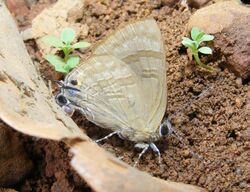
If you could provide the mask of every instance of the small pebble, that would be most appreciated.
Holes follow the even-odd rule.
[[[213,110],[214,109],[210,108],[207,110],[207,114],[212,115],[213,114]]]
[[[176,82],[180,82],[182,79],[182,73],[181,72],[177,72],[174,77],[174,79]]]
[[[235,101],[237,107],[240,108],[241,108],[243,103],[242,102],[240,98],[236,98]]]
[[[198,9],[205,5],[205,4],[209,2],[209,0],[187,0],[188,5],[192,8],[194,8]]]
[[[98,16],[105,15],[107,12],[107,7],[104,5],[100,3],[93,4],[93,7],[94,5],[92,12],[94,16]]]
[[[162,0],[160,1],[162,6],[167,6],[172,7],[176,5],[180,0]]]
[[[244,187],[249,186],[249,184],[248,184],[244,181],[240,183],[239,187],[242,188],[246,188]]]
[[[242,78],[238,77],[237,79],[236,77],[236,83],[238,88],[242,86]]]
[[[183,150],[182,155],[184,155],[182,156],[186,158],[190,157],[190,153],[189,150]]]
[[[189,159],[185,159],[183,162],[183,166],[186,167],[190,165],[190,160]]]
[[[246,129],[248,130],[243,131],[242,136],[244,139],[249,140],[250,140],[250,128]]]
[[[240,168],[236,168],[235,172],[237,175],[241,175],[242,174],[242,170]]]
[[[186,86],[190,88],[192,87],[193,89],[194,85],[194,84],[192,80],[190,80],[186,82]]]

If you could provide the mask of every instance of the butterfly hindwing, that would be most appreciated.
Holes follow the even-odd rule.
[[[102,127],[112,129],[115,131],[121,129],[134,127],[135,128],[145,126],[145,122],[140,118],[140,110],[144,108],[143,102],[141,102],[142,92],[141,82],[135,73],[122,61],[111,55],[101,55],[99,56],[93,56],[66,77],[65,82],[68,84],[74,80],[78,82],[76,86],[81,91],[73,94],[70,92],[65,93],[67,98],[81,107],[86,111],[86,115],[89,120]]]
[[[160,31],[154,19],[145,19],[127,25],[116,31],[110,36],[108,37],[95,49],[94,54],[97,55],[107,54],[112,55],[126,63],[136,74],[142,83],[143,98],[140,102],[144,102],[144,108],[140,110],[142,114],[140,114],[146,123],[146,127],[140,127],[143,129],[148,129],[153,131],[158,128],[162,119],[163,118],[166,106],[166,77],[165,54]]]

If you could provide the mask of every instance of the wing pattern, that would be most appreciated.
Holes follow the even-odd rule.
[[[159,126],[164,114],[166,106],[166,93],[165,56],[160,31],[156,23],[153,19],[148,19],[129,24],[115,32],[104,40],[94,51],[94,55],[65,78],[67,83],[76,78],[83,93],[75,97],[69,94],[67,95],[78,100],[76,101],[81,107],[84,106],[88,112],[87,118],[100,126],[115,130],[126,128],[130,128],[139,130],[148,129],[148,131],[155,131]]]

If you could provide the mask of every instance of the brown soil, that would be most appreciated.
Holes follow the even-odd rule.
[[[35,166],[33,171],[26,180],[19,185],[17,189],[21,191],[36,191],[49,192],[47,191],[56,192],[71,192],[91,191],[84,182],[72,168],[69,164],[71,157],[65,144],[61,142],[57,142],[40,139],[22,136],[24,141],[25,147],[30,157],[33,161]]]
[[[138,168],[160,178],[197,185],[212,191],[235,191],[246,192],[250,190],[250,165],[249,161],[250,117],[250,82],[242,82],[225,68],[220,72],[212,74],[197,68],[190,67],[187,55],[181,44],[181,38],[184,34],[185,26],[191,14],[178,5],[172,8],[155,4],[151,1],[139,0],[127,0],[120,4],[121,0],[113,1],[105,0],[102,5],[94,4],[87,4],[81,23],[87,24],[90,28],[87,40],[93,44],[98,42],[121,24],[145,17],[155,17],[161,29],[166,48],[168,103],[166,116],[172,116],[172,123],[189,147],[204,158],[204,161],[199,160],[190,154],[189,150],[184,146],[173,136],[167,137],[156,143],[161,152],[163,160],[163,170],[158,164],[157,156],[151,150],[145,154],[140,161]],[[50,141],[38,140],[34,138],[23,136],[26,148],[38,170],[31,175],[17,188],[23,191],[90,191],[68,164],[70,157],[67,149],[63,144]],[[138,155],[138,151],[133,147],[133,143],[114,137],[102,144],[104,148],[132,166]],[[84,119],[81,115],[76,113],[73,118],[81,128],[85,129],[91,138],[100,138],[109,132],[101,129]],[[44,63],[41,67],[43,77],[58,78],[52,75],[51,67]],[[41,59],[31,40],[27,44],[33,59],[40,61]],[[223,59],[213,58],[212,66],[221,66]],[[207,90],[207,94],[199,99],[195,97]]]

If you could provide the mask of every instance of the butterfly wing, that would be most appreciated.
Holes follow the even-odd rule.
[[[154,19],[148,19],[129,24],[113,33],[112,35],[108,37],[95,49],[94,54],[97,55],[101,55],[105,54],[112,55],[126,63],[130,68],[138,77],[140,80],[142,85],[143,97],[144,106],[139,111],[141,116],[146,122],[146,127],[141,127],[142,129],[146,129],[154,131],[159,126],[164,114],[166,106],[166,77],[165,54],[160,31]]]
[[[93,56],[68,75],[65,80],[66,84],[72,86],[70,82],[77,80],[78,84],[74,86],[81,91],[80,92],[69,90],[65,90],[65,96],[74,104],[82,108],[85,112],[86,117],[91,121],[102,127],[112,129],[116,131],[121,129],[134,128],[145,126],[145,122],[140,118],[141,111],[139,111],[145,107],[141,101],[142,96],[141,83],[136,74],[122,61],[111,55],[101,55],[99,56]]]

